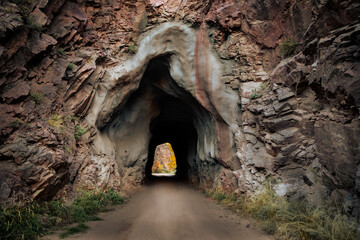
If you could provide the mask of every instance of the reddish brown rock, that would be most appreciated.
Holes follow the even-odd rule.
[[[29,19],[31,19],[31,21],[34,21],[33,24],[37,24],[39,27],[43,27],[47,24],[48,20],[47,16],[39,9],[42,6],[38,6],[36,9],[29,14]]]
[[[33,32],[27,42],[25,46],[31,51],[31,53],[35,55],[40,53],[44,51],[50,46],[54,45],[58,42],[55,39],[50,36],[49,35],[36,32]]]
[[[0,38],[2,38],[6,37],[8,32],[12,32],[14,31],[24,24],[22,18],[20,14],[20,9],[15,4],[6,2],[0,6]]]
[[[30,87],[28,83],[24,81],[21,81],[2,95],[3,100],[9,103],[19,99],[20,98],[24,97],[29,95],[30,89]]]

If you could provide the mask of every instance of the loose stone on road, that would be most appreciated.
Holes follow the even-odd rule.
[[[195,240],[270,240],[274,238],[259,230],[248,226],[249,222],[222,208],[213,201],[205,198],[205,196],[194,189],[190,188],[183,184],[171,181],[160,181],[146,187],[132,198],[128,204],[111,212],[100,214],[104,221],[94,222],[88,222],[87,224],[90,228],[86,233],[70,237],[67,239],[94,240],[184,240],[188,239]],[[58,239],[52,235],[51,239]]]

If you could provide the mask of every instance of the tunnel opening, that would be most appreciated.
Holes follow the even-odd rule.
[[[177,161],[177,168],[175,180],[190,182],[194,185],[198,185],[202,178],[207,182],[215,176],[220,167],[219,163],[215,159],[215,129],[213,120],[208,112],[201,105],[189,91],[184,89],[178,82],[173,79],[170,73],[172,54],[155,58],[149,61],[137,89],[130,94],[125,102],[116,107],[108,124],[101,130],[102,138],[105,144],[104,148],[110,148],[117,163],[122,185],[124,189],[135,187],[141,184],[150,182],[154,180],[151,169],[154,161],[155,148],[160,144],[168,142],[172,145]]]

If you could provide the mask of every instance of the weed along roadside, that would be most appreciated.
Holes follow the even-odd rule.
[[[95,215],[101,212],[110,210],[112,206],[124,204],[125,200],[124,197],[114,190],[110,190],[101,192],[93,191],[83,191],[79,192],[79,196],[71,203],[66,203],[61,200],[57,200],[46,202],[28,202],[6,207],[1,207],[0,218],[0,240],[9,240],[24,239],[29,240],[38,239],[43,236],[59,230],[61,238],[77,233],[86,231],[88,228],[85,224],[86,221],[95,221],[102,220]],[[73,224],[74,226],[65,228],[68,224]]]
[[[349,218],[340,208],[329,203],[324,203],[317,207],[311,207],[300,201],[294,202],[290,202],[284,197],[277,195],[273,189],[271,183],[265,183],[263,189],[250,197],[240,196],[233,194],[226,193],[218,189],[209,189],[202,191],[207,197],[214,200],[219,204],[239,214],[243,217],[253,217],[263,230],[281,240],[285,239],[320,240],[351,240],[360,239],[360,224],[354,219]]]

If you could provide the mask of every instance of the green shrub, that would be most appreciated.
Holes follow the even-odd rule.
[[[109,189],[106,193],[103,198],[103,201],[108,205],[116,205],[123,204],[124,202],[124,197],[122,196],[117,192],[112,189]]]
[[[74,69],[75,65],[73,62],[70,62],[67,68],[68,70],[72,71]]]
[[[50,216],[58,217],[62,219],[62,221],[67,222],[69,222],[69,217],[70,211],[69,206],[67,206],[60,200],[56,200],[48,202],[47,207]]]
[[[294,39],[290,37],[290,38],[285,39],[280,45],[279,52],[280,56],[285,57],[291,56],[295,50],[298,44]]]
[[[258,93],[257,90],[252,90],[252,92],[250,96],[251,101],[252,100],[262,97],[262,94]]]
[[[312,108],[316,111],[319,111],[323,109],[324,108],[323,104],[319,103],[320,102],[316,102],[312,104]]]
[[[57,47],[56,50],[60,55],[66,55],[66,53],[64,49]]]
[[[41,24],[38,23],[35,18],[31,16],[27,16],[26,18],[26,22],[29,27],[30,28],[34,30],[40,31],[40,33],[43,29],[41,25]]]
[[[132,54],[135,54],[137,52],[136,47],[133,43],[132,43],[128,45],[128,52]]]
[[[41,92],[35,92],[30,94],[30,99],[36,103],[37,104],[41,104],[45,97],[43,93]]]
[[[92,191],[83,193],[74,201],[72,206],[70,210],[70,221],[75,222],[84,222],[88,220],[90,216],[94,215],[99,212],[105,210],[109,207],[107,206],[123,204],[125,199],[118,193],[111,189],[106,192],[96,192]]]
[[[78,139],[87,132],[86,131],[86,130],[80,126],[78,124],[75,128],[74,136],[77,140]]]

